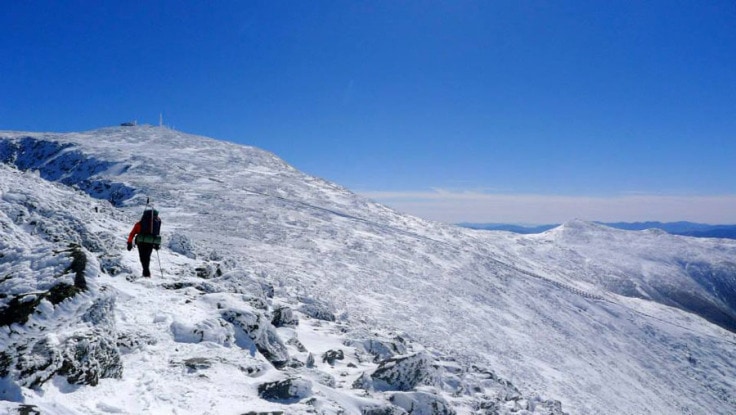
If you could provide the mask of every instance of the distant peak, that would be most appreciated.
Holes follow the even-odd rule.
[[[579,219],[574,219],[569,221],[565,222],[556,229],[565,230],[598,230],[607,229],[607,227],[598,223],[594,222],[586,221]]]
[[[566,222],[559,226],[546,232],[546,234],[555,236],[558,238],[569,240],[579,240],[591,236],[591,235],[604,233],[612,231],[613,229],[601,224],[594,222],[586,221],[578,219],[574,219]]]

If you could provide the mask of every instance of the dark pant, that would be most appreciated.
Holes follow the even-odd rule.
[[[140,261],[142,265],[143,271],[143,277],[150,277],[151,275],[149,267],[151,255],[153,250],[153,244],[149,243],[137,243]]]

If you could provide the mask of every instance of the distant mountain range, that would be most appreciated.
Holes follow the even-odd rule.
[[[603,225],[618,229],[636,231],[650,229],[659,229],[671,234],[696,237],[736,239],[736,225],[715,225],[696,223],[683,221],[677,222],[667,222],[649,221],[647,222],[617,222],[613,223],[599,222],[595,222]],[[560,224],[539,225],[529,226],[510,224],[488,223],[460,223],[459,226],[473,229],[486,230],[494,230],[507,231],[520,234],[534,234],[541,233],[559,226]]]

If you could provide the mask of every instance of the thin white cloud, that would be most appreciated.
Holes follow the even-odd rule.
[[[679,221],[683,220],[707,223],[736,223],[736,195],[707,196],[656,195],[646,194],[629,194],[605,197],[520,194],[494,194],[469,191],[462,192],[434,189],[430,191],[410,191],[404,192],[366,191],[361,194],[395,209],[421,217],[449,223],[467,222],[506,223],[560,223],[574,219],[602,221]]]

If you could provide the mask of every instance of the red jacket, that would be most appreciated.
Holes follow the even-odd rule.
[[[128,243],[132,243],[135,236],[140,233],[141,229],[141,225],[140,222],[137,222],[131,231],[127,240]]]

